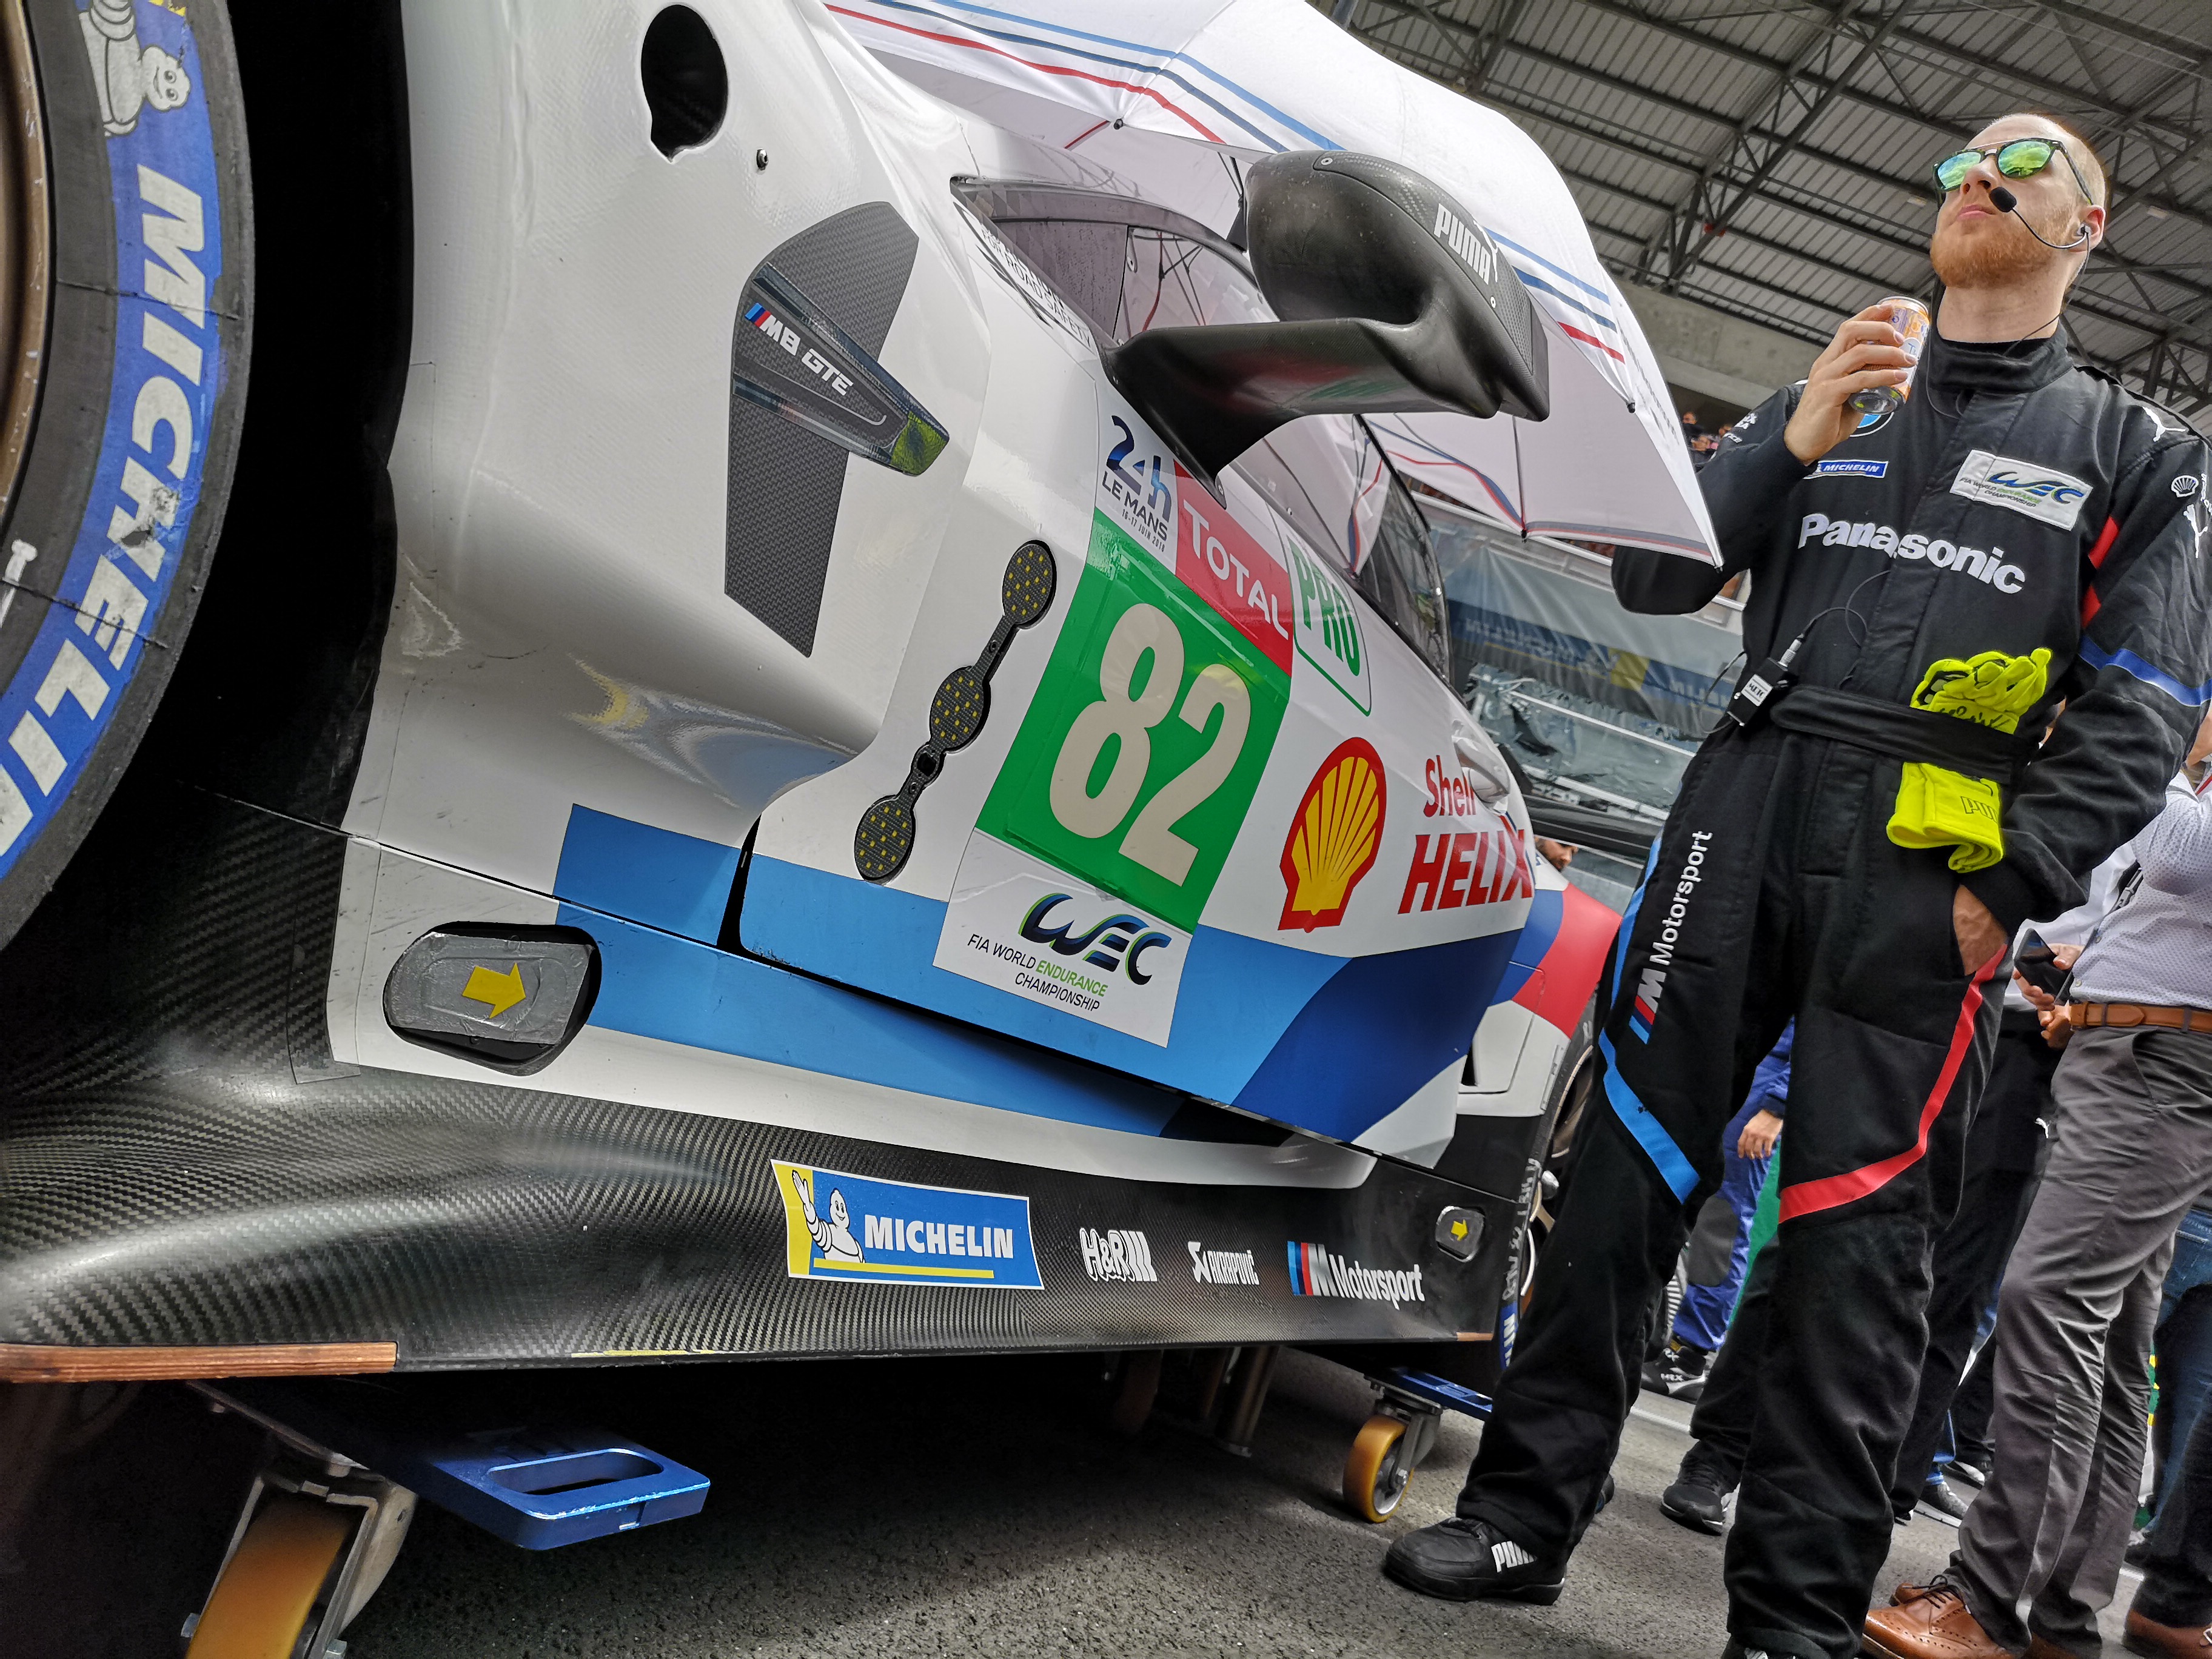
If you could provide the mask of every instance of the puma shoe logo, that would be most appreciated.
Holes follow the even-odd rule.
[[[1493,1544],[1492,1550],[1495,1570],[1501,1573],[1510,1569],[1531,1565],[1536,1559],[1529,1552],[1513,1541],[1507,1540]]]

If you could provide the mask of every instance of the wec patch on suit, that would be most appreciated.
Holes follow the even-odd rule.
[[[1951,493],[1979,501],[2005,507],[2063,529],[2073,529],[2091,489],[2087,482],[2055,469],[2020,461],[1978,449],[1970,453],[1951,488]]]

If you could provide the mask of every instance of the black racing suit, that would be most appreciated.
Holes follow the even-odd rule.
[[[1892,1528],[1888,1490],[1923,1356],[1929,1241],[1957,1202],[1963,1127],[1990,1063],[2001,962],[1963,963],[1954,935],[1949,849],[1897,846],[1886,833],[1901,779],[1894,741],[1791,719],[1820,698],[1793,692],[1747,731],[1723,723],[1694,757],[1608,966],[1600,1044],[1609,1112],[1596,1115],[1535,1277],[1533,1304],[1458,1508],[1548,1558],[1569,1552],[1589,1522],[1638,1385],[1649,1293],[1683,1248],[1686,1213],[1720,1179],[1719,1133],[1787,1021],[1797,1018],[1791,1115],[1780,1149],[1781,1222],[1759,1411],[1725,1559],[1734,1636],[1778,1655],[1852,1655]],[[1963,878],[2005,930],[2079,903],[2086,873],[2157,812],[2212,681],[2212,584],[2205,556],[2207,449],[2192,431],[2101,375],[2072,367],[2062,337],[1998,348],[1930,343],[1912,397],[1808,468],[1787,452],[1783,431],[1802,387],[1781,392],[1737,425],[1701,478],[1724,564],[1623,548],[1613,561],[1615,591],[1631,611],[1689,611],[1748,569],[1744,648],[1754,666],[1807,634],[1794,665],[1803,683],[1903,707],[1934,660],[2050,648],[2049,690],[2019,722],[2024,746],[2007,759],[2002,861]],[[2024,759],[2062,697],[2068,710],[2033,762]]]

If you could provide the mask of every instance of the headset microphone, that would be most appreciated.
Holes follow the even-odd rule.
[[[2004,186],[1996,186],[1990,191],[1990,201],[1999,210],[2014,214],[2037,240],[2057,251],[2070,251],[2084,245],[2089,240],[2090,231],[2084,225],[2079,236],[2068,244],[2055,244],[2042,236],[2019,210],[2016,195]]]

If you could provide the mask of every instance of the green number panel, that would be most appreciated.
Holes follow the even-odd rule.
[[[1048,670],[979,818],[977,826],[1188,931],[1194,929],[1237,835],[1268,758],[1288,701],[1289,678],[1103,514],[1097,514],[1086,564]]]

